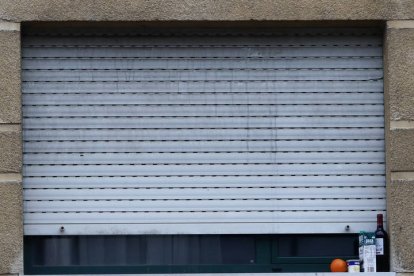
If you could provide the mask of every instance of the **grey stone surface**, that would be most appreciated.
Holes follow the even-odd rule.
[[[389,132],[389,140],[390,148],[388,152],[390,156],[388,165],[391,171],[414,171],[414,129],[394,129]]]
[[[385,75],[386,79],[385,88],[388,91],[390,115],[391,120],[414,120],[414,53],[414,28],[408,29],[410,28],[396,29],[392,28],[387,30],[386,36],[385,51],[386,55],[385,58],[386,62]]]
[[[153,0],[107,0],[103,1],[91,0],[2,0],[0,7],[0,20],[17,22],[26,21],[168,21],[185,20],[200,21],[207,20],[230,21],[273,20],[277,21],[284,20],[374,20],[397,19],[414,19],[414,1],[410,0],[283,0]]]
[[[413,236],[414,230],[414,179],[404,180],[396,180],[394,179],[388,187],[388,212],[389,232],[391,239],[391,245],[392,263],[393,271],[398,272],[414,272],[414,240]]]
[[[7,127],[0,126],[0,173],[20,173],[22,168],[22,141],[20,125]]]
[[[414,19],[414,0],[243,0],[18,0],[0,0],[0,21],[22,22],[83,21],[93,22],[106,21],[177,22],[232,21],[249,23],[263,21],[338,21],[338,24],[348,24],[352,21],[389,20]],[[385,89],[389,99],[386,107],[392,120],[414,120],[414,30],[405,28],[392,28],[387,31],[385,48],[386,52]],[[388,184],[389,228],[392,239],[393,265],[396,272],[414,272],[414,239],[412,235],[414,228],[414,180],[395,180]],[[21,186],[18,180],[11,180],[0,176],[0,274],[11,273],[18,273],[22,271],[22,239],[23,235]],[[20,74],[20,32],[0,30],[0,123],[21,123]],[[390,171],[414,171],[414,130],[394,130],[386,132],[389,138],[388,158]],[[21,172],[21,134],[17,131],[4,130],[0,132],[0,172]],[[397,273],[402,276],[414,276],[414,273]]]
[[[21,91],[20,64],[20,32],[14,31],[0,31],[0,123],[20,123],[21,119],[21,96],[20,89]]]
[[[23,232],[22,211],[23,206],[22,197],[22,184],[8,183],[10,181],[2,181],[2,178],[0,174],[0,238],[0,274],[15,273],[22,273]]]
[[[387,131],[387,166],[391,174],[391,179],[388,183],[387,195],[389,227],[391,240],[392,266],[394,272],[414,272],[414,238],[412,234],[414,230],[414,152],[414,128],[412,128],[414,119],[414,30],[414,21],[401,22],[390,22],[386,31],[385,44],[385,54],[384,83],[387,120],[391,120],[391,129]]]

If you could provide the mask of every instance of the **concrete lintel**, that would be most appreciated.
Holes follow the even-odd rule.
[[[400,129],[414,129],[414,121],[391,121],[390,124],[390,128],[391,130]]]
[[[17,183],[21,183],[22,179],[22,175],[17,173],[6,173],[4,174],[0,174],[0,185],[2,184]]]
[[[0,31],[14,31],[19,32],[20,30],[20,23],[6,22],[0,22]]]
[[[21,124],[0,124],[0,132],[11,132],[9,131],[13,132],[20,131],[21,129]]]
[[[407,29],[414,28],[414,20],[396,20],[394,21],[387,21],[387,28],[390,29]]]
[[[410,181],[414,181],[414,172],[410,172],[407,171],[403,172],[391,172],[391,181],[403,180]]]

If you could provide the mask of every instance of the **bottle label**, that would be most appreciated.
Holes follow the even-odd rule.
[[[376,241],[376,255],[384,255],[384,239],[382,238],[377,238]]]

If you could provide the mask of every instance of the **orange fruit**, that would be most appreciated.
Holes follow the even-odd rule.
[[[331,272],[346,272],[348,271],[347,266],[347,262],[341,259],[335,259],[331,262],[330,267]]]

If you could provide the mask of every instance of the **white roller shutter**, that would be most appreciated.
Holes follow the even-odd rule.
[[[102,30],[33,32],[24,37],[23,48],[24,182],[25,235],[59,234],[60,227],[64,225],[66,234],[225,233],[344,233],[348,224],[351,232],[372,228],[377,213],[385,213],[385,181],[382,40],[381,33],[374,29],[358,29],[208,30],[204,29],[158,30]]]

